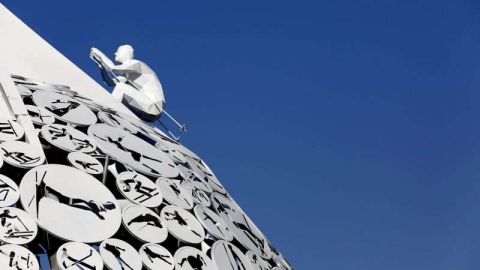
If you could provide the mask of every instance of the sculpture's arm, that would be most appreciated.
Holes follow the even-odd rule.
[[[115,64],[102,52],[98,49],[96,48],[92,48],[90,54],[90,58],[93,60],[102,67],[108,71],[112,71],[115,66]]]

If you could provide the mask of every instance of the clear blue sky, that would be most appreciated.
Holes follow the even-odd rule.
[[[476,1],[126,1],[30,1],[4,0],[3,3],[90,75],[99,80],[98,70],[88,57],[89,48],[93,45],[112,54],[118,44],[129,43],[134,45],[138,56],[158,72],[166,90],[168,109],[190,126],[184,142],[210,163],[232,194],[262,230],[298,269],[436,269],[479,269],[480,262],[480,3]]]

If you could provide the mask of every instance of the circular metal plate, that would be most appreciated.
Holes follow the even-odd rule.
[[[39,270],[39,264],[34,254],[29,250],[21,246],[12,244],[8,244],[0,246],[0,269],[5,270]]]
[[[124,207],[122,217],[122,222],[124,226],[134,237],[143,242],[148,243],[158,243],[162,242],[167,238],[168,234],[167,228],[165,227],[164,223],[157,214],[153,211],[145,207],[138,205],[132,205],[134,204]]]
[[[0,121],[0,141],[15,141],[20,139],[23,138],[24,134],[24,130],[21,125],[12,120],[1,118]]]
[[[182,185],[186,190],[190,191],[193,201],[195,204],[204,206],[208,207],[212,204],[207,193],[203,190],[198,188],[193,182],[188,181],[184,181],[183,180]]]
[[[39,166],[27,172],[23,178],[20,187],[20,200],[23,207],[37,222],[39,226],[59,238],[69,241],[76,241],[88,243],[99,242],[112,236],[120,228],[121,218],[121,212],[114,196],[104,185],[92,176],[74,168],[62,165],[53,164]]]
[[[38,229],[37,225],[33,219],[24,211],[20,209],[12,207],[5,207],[0,209],[0,240],[5,243],[22,245],[30,242],[36,237]]]
[[[190,270],[194,269],[209,270],[217,270],[216,266],[211,259],[199,250],[195,248],[186,246],[188,247],[183,247],[177,250],[174,255],[175,267],[176,270]]]
[[[166,206],[162,209],[161,214],[162,219],[164,220],[169,232],[176,238],[183,242],[196,244],[201,242],[205,238],[205,234],[204,230],[202,226],[196,218],[196,217],[189,212],[179,207],[170,205],[171,206]]]
[[[131,245],[124,241],[118,239],[110,238],[102,242],[99,247],[100,254],[106,267],[111,270],[142,270],[142,261],[139,254]]]
[[[99,253],[94,249],[90,246],[86,244],[78,242],[69,242],[60,246],[56,253],[55,257],[57,266],[59,270],[75,270],[82,269],[103,270],[103,262],[101,257]]]
[[[141,139],[121,129],[112,127],[105,124],[96,124],[89,127],[88,134],[95,139],[100,149],[113,158],[132,168],[148,175],[158,177],[158,176],[175,177],[179,175],[179,171],[170,158],[153,146]]]
[[[109,126],[120,128],[130,133],[134,134],[140,131],[137,127],[133,125],[128,121],[119,116],[119,115],[107,112],[102,111],[97,114],[97,115],[100,120],[101,121],[106,124],[111,125]]]
[[[186,209],[192,209],[194,205],[193,200],[189,192],[181,185],[179,180],[174,180],[166,178],[157,178],[156,184],[160,189],[162,193],[165,200],[169,203],[180,207]]]
[[[0,207],[6,207],[14,205],[18,200],[20,195],[20,191],[17,185],[13,180],[8,177],[4,175],[0,175]]]
[[[91,125],[97,122],[97,119],[94,113],[82,103],[66,95],[57,92],[51,91],[35,91],[32,96],[33,102],[38,106],[46,109],[55,115],[56,118],[62,121],[76,125],[85,126]]]
[[[51,144],[65,151],[70,152],[74,152],[78,151],[87,153],[92,152],[96,149],[96,144],[94,140],[82,132],[70,126],[63,125],[59,124],[50,124],[42,127],[41,132],[43,138]]]
[[[177,166],[180,170],[182,172],[182,176],[196,187],[208,193],[212,193],[212,187],[204,180],[202,180],[206,178],[201,176],[194,171],[180,164],[180,165]]]
[[[90,156],[90,155],[80,152],[72,152],[67,155],[67,158],[70,164],[74,167],[89,174],[96,175],[102,174],[103,172],[103,167],[102,163],[95,158]]]
[[[226,270],[235,270],[239,269],[250,270],[254,270],[251,264],[248,259],[241,251],[241,250],[232,244],[223,240],[219,240],[213,244],[212,249],[212,258],[215,263],[219,269]]]
[[[8,141],[0,144],[1,157],[2,157],[4,161],[13,166],[20,168],[32,168],[40,165],[44,163],[45,159],[40,147],[35,147],[31,144],[20,141]]]
[[[118,189],[123,196],[132,202],[147,207],[151,208],[160,206],[163,200],[163,197],[161,193],[159,188],[151,180],[144,176],[136,172],[131,172],[127,171],[119,174],[116,179],[116,184]]]
[[[174,262],[173,257],[167,249],[162,246],[155,244],[147,243],[149,244],[145,244],[141,247],[139,252],[142,259],[143,263],[148,270],[174,270]]]
[[[204,227],[210,234],[218,239],[229,241],[233,241],[233,235],[225,221],[221,218],[213,211],[206,207],[197,205],[194,209],[195,215],[200,222]]]
[[[49,111],[43,108],[37,106],[29,105],[24,105],[27,110],[27,111],[30,116],[33,123],[39,125],[47,125],[52,124],[55,122],[55,118],[53,114]]]

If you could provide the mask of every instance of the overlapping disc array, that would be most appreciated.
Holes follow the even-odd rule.
[[[143,270],[252,270],[293,269],[279,252],[270,248],[271,244],[233,199],[208,165],[198,155],[150,124],[102,105],[66,86],[14,76],[13,80],[25,102],[25,107],[36,132],[30,135],[17,119],[0,119],[0,242],[0,269],[17,270],[40,270],[39,257],[42,270]],[[41,147],[35,146],[27,140],[28,136],[38,136]]]

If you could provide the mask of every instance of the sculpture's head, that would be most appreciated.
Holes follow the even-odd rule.
[[[115,54],[115,61],[122,63],[133,59],[134,53],[133,47],[129,45],[122,45],[120,46],[119,46]]]

